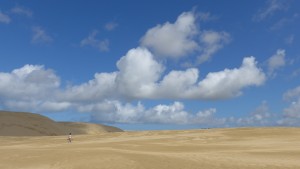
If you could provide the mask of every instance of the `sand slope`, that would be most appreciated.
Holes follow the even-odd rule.
[[[94,134],[104,132],[115,132],[122,131],[121,129],[114,127],[104,125],[85,123],[61,122],[56,122],[44,116],[38,114],[19,112],[14,112],[0,111],[0,136],[48,136],[67,135],[65,134],[71,132],[74,134]]]
[[[63,126],[63,127],[66,132],[71,131],[72,131],[73,134],[99,134],[105,132],[120,132],[124,131],[116,127],[104,125],[98,124],[87,123],[77,122],[59,122],[59,124]]]
[[[132,132],[104,133],[92,135],[86,135],[74,136],[74,143],[66,143],[66,136],[38,137],[0,137],[0,168],[11,169],[97,169],[204,169],[300,169],[300,128],[238,128],[236,129],[219,129],[197,130],[169,131],[152,131]]]

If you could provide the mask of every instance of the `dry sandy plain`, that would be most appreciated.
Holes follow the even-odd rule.
[[[66,136],[40,136],[22,137],[0,136],[0,168],[3,169],[300,169],[300,128],[237,128],[235,129],[217,129],[195,130],[169,131],[149,131],[127,132],[107,133],[88,135],[75,135],[73,143],[67,143]]]

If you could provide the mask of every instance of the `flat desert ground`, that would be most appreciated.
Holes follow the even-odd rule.
[[[67,143],[66,136],[42,136],[22,137],[0,136],[0,168],[3,169],[300,169],[300,128],[233,128],[231,129],[214,129],[192,130],[162,131],[140,131],[128,132],[106,133],[90,135],[74,135],[74,141],[71,143]]]

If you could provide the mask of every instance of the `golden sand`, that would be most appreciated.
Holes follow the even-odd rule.
[[[67,143],[67,136],[19,137],[10,137],[4,136],[0,137],[0,168],[3,169],[300,169],[300,128],[239,128],[237,129],[218,129],[196,130],[168,131],[149,131],[133,132],[105,133],[94,135],[75,135],[73,143]]]

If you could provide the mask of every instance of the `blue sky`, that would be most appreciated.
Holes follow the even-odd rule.
[[[300,2],[295,0],[239,1],[228,2],[224,1],[187,1],[179,0],[162,2],[158,1],[80,1],[20,1],[2,0],[0,6],[0,110],[25,111],[42,114],[59,121],[80,121],[110,124],[129,130],[160,129],[180,129],[210,127],[271,126],[298,126],[300,121],[300,50],[299,45],[300,31]]]

